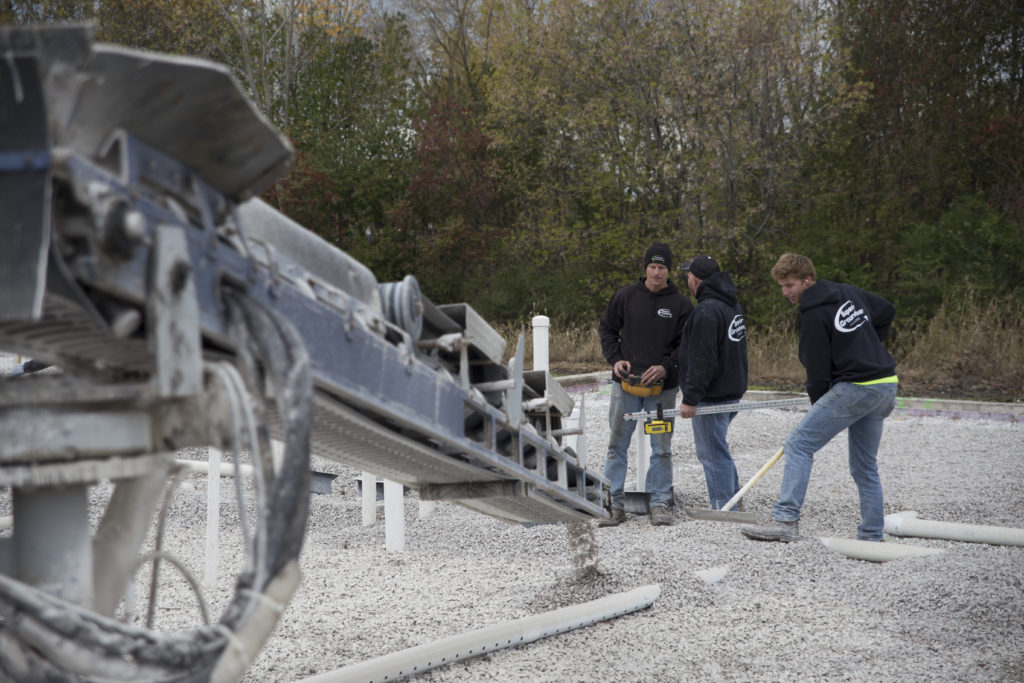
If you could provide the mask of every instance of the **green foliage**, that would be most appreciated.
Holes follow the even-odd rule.
[[[955,199],[951,207],[934,222],[920,222],[913,224],[901,234],[900,253],[900,278],[897,283],[897,297],[906,313],[915,318],[926,318],[939,308],[950,289],[969,289],[974,297],[983,301],[997,298],[1010,290],[1024,293],[1024,233],[1014,228],[1003,215],[987,206],[984,200],[977,196],[963,196]]]
[[[189,55],[220,61],[230,59],[230,27],[220,6],[215,0],[104,0],[95,4],[97,20],[99,24],[98,39],[137,48],[169,53]]]
[[[363,16],[358,0],[287,0],[266,5],[245,0],[102,0],[98,2],[0,0],[0,18],[17,23],[94,18],[105,41],[221,59],[232,66],[260,109],[293,140],[298,153],[293,170],[268,196],[278,207],[371,267],[382,282],[416,274],[424,291],[437,302],[467,300],[492,319],[514,320],[537,313],[595,321],[612,292],[642,274],[641,256],[652,240],[666,241],[679,259],[698,253],[711,253],[734,275],[753,331],[791,323],[794,314],[767,274],[780,253],[794,250],[812,257],[823,277],[864,286],[896,302],[898,335],[908,340],[939,307],[949,289],[969,286],[982,301],[1021,293],[1024,227],[1024,4],[991,0],[851,0],[841,3],[798,0],[545,0],[399,0],[405,15]]]
[[[70,21],[82,22],[92,19],[94,15],[94,3],[89,0],[0,0],[0,23],[7,24],[40,24]]]
[[[396,18],[387,18],[375,40],[358,34],[343,34],[335,39],[322,34],[316,38],[322,46],[304,66],[304,76],[288,99],[290,132],[301,161],[280,185],[271,199],[289,215],[304,214],[303,224],[358,258],[387,280],[397,280],[410,270],[411,260],[403,257],[403,237],[393,226],[390,212],[406,191],[412,173],[415,146],[410,133],[414,96],[409,84],[410,64],[407,52],[408,28]]]

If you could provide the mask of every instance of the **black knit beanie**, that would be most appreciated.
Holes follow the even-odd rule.
[[[672,258],[671,251],[668,244],[658,242],[651,245],[646,251],[644,259],[644,268],[651,263],[660,263],[670,270],[672,269]]]

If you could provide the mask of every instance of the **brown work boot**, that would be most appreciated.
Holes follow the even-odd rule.
[[[754,526],[745,526],[740,529],[741,533],[748,537],[756,540],[790,542],[799,540],[798,521],[779,521],[773,519]]]
[[[672,518],[666,506],[656,505],[650,508],[650,521],[652,525],[661,526],[672,525]]]
[[[626,517],[626,514],[623,508],[612,508],[610,519],[603,519],[599,521],[598,526],[601,527],[610,527],[617,526],[625,521]]]

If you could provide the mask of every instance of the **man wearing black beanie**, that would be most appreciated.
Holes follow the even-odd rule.
[[[684,323],[694,307],[669,278],[673,257],[668,245],[660,242],[650,245],[644,256],[645,276],[616,292],[609,302],[599,325],[603,355],[612,367],[612,388],[609,421],[611,430],[604,473],[611,483],[611,519],[600,522],[599,526],[616,526],[625,520],[624,486],[628,463],[628,450],[636,423],[622,419],[625,413],[656,410],[660,403],[664,409],[674,409],[678,383],[675,361]],[[651,457],[645,485],[649,498],[651,524],[671,525],[671,516],[668,510],[672,495],[671,431],[651,435]]]

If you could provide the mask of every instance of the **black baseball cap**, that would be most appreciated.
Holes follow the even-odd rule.
[[[680,267],[681,271],[691,273],[700,280],[706,279],[716,273],[720,272],[719,266],[715,260],[709,256],[705,255],[698,255],[690,260],[682,263]]]

